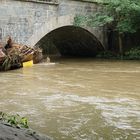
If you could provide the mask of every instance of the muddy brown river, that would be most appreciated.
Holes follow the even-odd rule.
[[[55,140],[140,140],[140,61],[134,61],[99,60],[89,59],[61,59],[54,63],[43,63],[35,65],[32,67],[28,67],[16,70],[0,73],[0,111],[12,114],[18,114],[25,116],[29,119],[29,125],[34,129],[51,137]]]

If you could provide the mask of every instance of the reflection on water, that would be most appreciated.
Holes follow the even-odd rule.
[[[140,63],[136,61],[109,61],[86,59],[68,59],[66,60],[59,60],[57,64],[49,65],[46,63],[35,65],[30,68],[25,68],[17,70],[0,73],[0,110],[5,112],[16,113],[26,116],[30,121],[30,125],[35,129],[52,137],[57,140],[129,140],[136,140],[140,139],[140,85],[139,87],[140,79]]]

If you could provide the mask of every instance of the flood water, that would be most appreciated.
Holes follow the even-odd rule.
[[[140,61],[115,61],[87,59],[65,59],[61,60],[58,60],[56,64],[52,64],[48,65],[47,63],[38,64],[31,67],[0,73],[0,111],[12,114],[18,114],[25,116],[29,119],[29,125],[34,129],[51,137],[55,140],[140,140]]]

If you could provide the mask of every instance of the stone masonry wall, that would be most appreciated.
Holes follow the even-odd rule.
[[[86,2],[82,1],[70,0],[49,1],[33,0],[21,0],[23,1],[15,0],[0,0],[0,42],[5,42],[6,38],[8,35],[12,36],[13,40],[18,43],[25,44],[35,33],[40,32],[39,30],[49,22],[52,18],[56,17],[56,20],[60,18],[68,15],[72,15],[73,17],[78,14],[91,14],[99,9],[98,5],[94,3]],[[94,29],[89,29],[98,38],[102,40],[100,41],[103,42],[103,38],[102,31],[101,31]],[[55,28],[55,24],[54,26],[52,22],[52,26]],[[64,17],[62,22],[63,23],[65,19]],[[57,28],[57,22],[55,22],[56,26]]]
[[[56,5],[52,5],[40,3],[26,2],[17,1],[13,0],[0,0],[0,41],[2,41],[4,42],[7,35],[11,35],[15,42],[21,43],[25,43],[28,39],[34,32],[34,31],[38,29],[50,18],[57,15],[57,7]]]

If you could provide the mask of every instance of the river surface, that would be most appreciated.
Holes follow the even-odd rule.
[[[25,116],[29,119],[29,125],[34,129],[40,132],[48,135],[56,140],[140,140],[140,61],[111,61],[105,60],[83,59],[66,59],[60,60],[54,64],[53,63],[49,65],[45,63],[38,64],[31,67],[0,73],[0,111],[12,114],[18,114]]]

